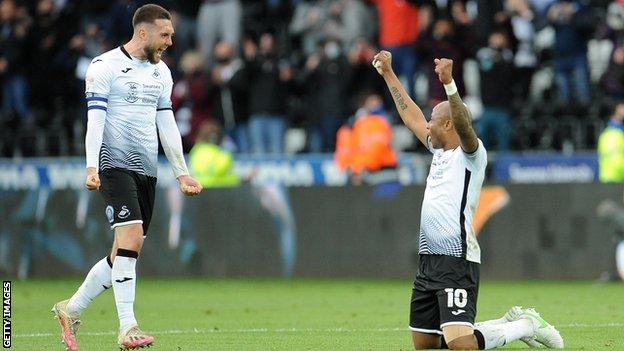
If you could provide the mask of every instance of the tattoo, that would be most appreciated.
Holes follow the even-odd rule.
[[[462,145],[467,146],[476,146],[477,138],[476,134],[472,126],[470,112],[465,105],[458,92],[448,97],[448,100],[450,104],[451,116],[455,129],[461,141]],[[474,144],[475,145],[465,145],[468,144]]]
[[[398,107],[402,110],[403,110],[407,109],[407,105],[398,88],[394,87],[389,88],[393,96],[397,103]]]

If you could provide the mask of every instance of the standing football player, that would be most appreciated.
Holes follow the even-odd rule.
[[[158,137],[172,167],[182,193],[189,196],[198,195],[202,189],[201,185],[189,175],[182,149],[181,137],[174,118],[170,97],[173,83],[169,68],[161,59],[164,50],[171,46],[174,31],[170,13],[159,5],[149,4],[137,9],[133,17],[133,37],[128,43],[94,58],[86,74],[86,97],[88,108],[88,121],[86,137],[86,187],[90,190],[99,189],[106,203],[106,215],[115,234],[111,253],[93,266],[81,286],[70,299],[56,303],[52,310],[61,325],[62,339],[70,351],[78,350],[76,339],[80,315],[99,294],[112,286],[120,324],[118,342],[121,349],[132,349],[151,345],[155,338],[142,332],[134,315],[136,276],[136,262],[149,226],[153,210],[158,161]]]
[[[411,99],[392,69],[390,52],[382,51],[374,56],[373,65],[386,82],[403,122],[431,152],[433,156],[422,205],[419,241],[420,264],[415,279],[411,298],[410,323],[414,347],[418,349],[448,348],[453,349],[489,349],[499,347],[518,339],[535,346],[541,344],[551,348],[563,348],[563,341],[558,331],[540,317],[536,310],[514,307],[501,318],[496,320],[475,324],[479,279],[480,250],[473,228],[472,222],[484,178],[487,161],[486,150],[473,129],[469,111],[459,95],[452,77],[453,60],[443,58],[434,60],[436,74],[446,90],[448,101],[441,102],[433,108],[430,121],[426,120],[421,110]]]

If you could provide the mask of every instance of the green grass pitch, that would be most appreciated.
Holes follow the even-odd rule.
[[[156,339],[153,350],[411,350],[411,337],[407,328],[409,299],[412,284],[409,280],[329,279],[325,280],[309,279],[282,280],[276,279],[190,279],[186,278],[156,279],[142,278],[138,283],[135,311],[142,328],[153,333]],[[568,350],[624,350],[624,283],[598,284],[587,282],[498,282],[486,281],[481,284],[477,320],[499,318],[513,304],[533,306],[562,333]],[[13,283],[12,300],[13,350],[63,350],[56,322],[49,311],[54,302],[69,297],[81,282],[77,280],[35,280]],[[99,297],[82,316],[83,323],[78,338],[81,351],[117,350],[116,335],[117,321],[112,290]],[[504,349],[527,349],[522,342],[513,342]]]

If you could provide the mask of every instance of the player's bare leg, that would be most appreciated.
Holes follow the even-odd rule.
[[[414,347],[416,350],[427,349],[439,349],[441,346],[441,336],[436,334],[431,334],[412,331],[412,338]]]
[[[474,334],[473,328],[470,326],[462,324],[451,324],[453,325],[445,326],[443,329],[444,338],[449,349],[454,350],[470,350],[479,349],[479,344]]]
[[[478,324],[474,330],[469,326],[461,324],[454,324],[448,325],[443,328],[444,337],[449,349],[455,350],[474,349],[492,349],[500,347],[523,338],[530,338],[534,339],[548,348],[563,348],[564,345],[563,340],[557,330],[543,319],[534,309],[522,309],[520,315],[511,314],[509,317],[518,319],[499,324],[493,323]]]

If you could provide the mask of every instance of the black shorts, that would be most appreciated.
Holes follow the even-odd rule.
[[[143,229],[143,236],[147,235],[147,231],[152,217],[155,194],[156,178],[144,175],[124,169],[115,168],[104,170],[99,173],[101,184],[100,191],[106,204],[106,215],[112,229],[119,226],[142,223]]]
[[[442,335],[442,330],[444,326],[456,324],[473,326],[476,314],[479,280],[479,264],[462,258],[442,255],[420,255],[419,270],[415,278],[410,307],[410,330],[418,332]]]

